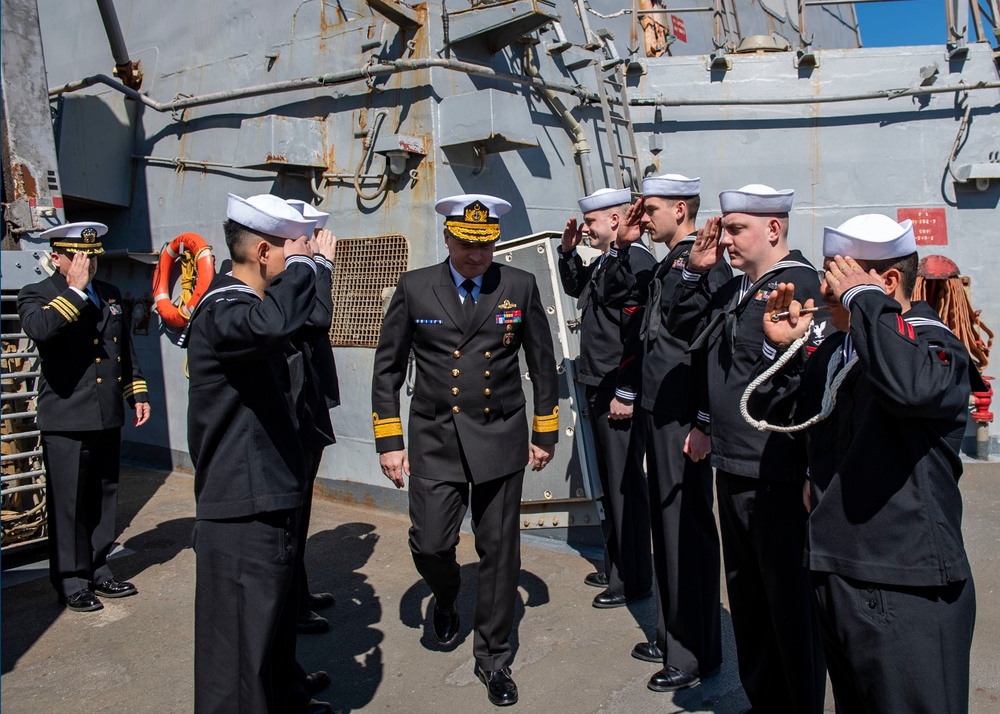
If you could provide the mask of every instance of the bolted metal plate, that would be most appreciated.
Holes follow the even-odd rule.
[[[582,389],[578,388],[574,378],[574,367],[566,332],[562,297],[559,291],[557,269],[552,243],[553,233],[543,233],[502,243],[497,246],[494,261],[530,272],[535,275],[541,299],[546,311],[553,338],[559,382],[559,441],[552,461],[540,472],[526,472],[522,494],[522,503],[550,503],[591,500],[597,495],[594,486],[598,481],[592,442],[579,412],[584,402]],[[522,384],[527,401],[526,412],[530,417],[534,412],[532,386],[522,355],[521,364]]]
[[[331,346],[376,348],[383,320],[383,301],[386,293],[395,287],[401,273],[407,270],[408,256],[408,240],[402,235],[338,239],[332,279],[333,318],[330,334]]]
[[[327,168],[326,153],[326,124],[320,120],[270,115],[245,119],[241,122],[234,162],[235,166],[243,168],[272,169],[287,167],[323,169]]]

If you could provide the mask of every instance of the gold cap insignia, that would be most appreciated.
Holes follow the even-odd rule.
[[[491,217],[488,207],[480,201],[476,200],[464,208],[462,218],[452,217],[445,221],[445,226],[456,239],[476,243],[486,243],[495,241],[500,237],[499,218]]]

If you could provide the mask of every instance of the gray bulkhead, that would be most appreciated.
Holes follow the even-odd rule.
[[[797,190],[790,243],[818,260],[822,230],[860,212],[943,208],[947,243],[921,249],[951,257],[972,280],[973,297],[987,324],[1000,325],[999,259],[989,244],[996,227],[1000,180],[956,181],[951,172],[996,161],[1000,89],[864,99],[859,96],[922,86],[921,69],[935,66],[931,87],[998,82],[990,45],[972,42],[963,58],[950,60],[945,46],[860,49],[853,8],[848,5],[809,8],[810,61],[799,62],[799,34],[784,2],[728,2],[729,53],[715,51],[712,12],[683,13],[686,41],[674,40],[670,56],[646,57],[641,25],[634,40],[630,15],[602,18],[630,5],[603,0],[423,4],[393,12],[394,2],[364,1],[199,3],[138,1],[115,3],[130,55],[143,63],[142,93],[159,105],[214,93],[328,75],[327,84],[158,111],[101,84],[52,98],[60,178],[70,220],[100,220],[111,226],[100,274],[137,300],[137,316],[147,307],[155,253],[178,233],[197,232],[212,245],[218,262],[227,257],[222,234],[227,192],[245,195],[264,192],[316,201],[340,239],[404,235],[408,269],[439,262],[446,256],[434,200],[455,193],[492,193],[512,202],[496,257],[533,271],[539,278],[563,361],[563,433],[555,464],[526,480],[525,500],[554,502],[551,509],[531,508],[530,526],[565,527],[567,516],[595,518],[586,433],[579,422],[571,359],[580,348],[571,324],[576,302],[561,295],[555,271],[554,240],[585,190],[571,135],[549,101],[529,83],[482,75],[541,76],[585,132],[593,188],[617,185],[620,177],[609,141],[628,154],[624,127],[607,132],[598,97],[596,64],[622,58],[640,173],[678,172],[703,179],[702,218],[718,214],[718,191],[756,182]],[[320,473],[323,487],[395,507],[402,503],[378,470],[370,417],[371,347],[337,346],[343,404],[333,412],[338,444],[327,451]],[[125,427],[126,453],[134,459],[187,469],[185,353],[154,316],[134,341],[151,391],[155,417],[142,431]],[[98,11],[92,4],[38,0],[49,89],[96,74],[109,74],[114,64]],[[747,54],[733,52],[740,38],[783,34],[790,50]],[[360,163],[360,194],[375,194],[393,151],[399,172],[380,196],[362,199],[353,183]],[[408,69],[428,60],[474,63],[488,68],[473,74],[442,66]],[[710,0],[690,0],[685,7],[711,7]],[[378,135],[369,156],[365,136]],[[957,155],[948,162],[960,130]]]

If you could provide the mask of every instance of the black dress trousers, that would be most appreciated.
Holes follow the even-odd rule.
[[[720,584],[720,548],[713,510],[712,471],[707,458],[696,463],[683,454],[684,443],[691,426],[654,413],[642,412],[646,424],[649,495],[651,507],[654,563],[659,601],[657,631],[657,644],[664,653],[664,663],[694,675],[707,676],[719,667],[722,661]]]
[[[195,644],[195,714],[281,712],[285,705],[282,695],[292,687],[287,679],[294,671],[294,644],[291,663],[287,659],[287,638],[290,634],[294,642],[294,607],[286,608],[288,595],[293,589],[294,565],[297,547],[296,534],[298,511],[294,509],[268,512],[240,518],[223,520],[198,520],[195,527],[194,546],[196,555]]]
[[[829,573],[812,572],[811,579],[837,712],[841,714],[965,714],[969,705],[970,653],[975,621],[976,597],[972,579],[934,587],[902,587],[863,582]]]
[[[479,562],[474,627],[474,657],[481,668],[490,671],[508,666],[512,655],[509,639],[513,624],[520,570],[520,503],[524,470],[479,484],[411,478],[409,484],[409,507],[412,526],[409,532],[409,544],[416,568],[434,594],[437,603],[447,607],[456,601],[461,586],[460,569],[456,557],[460,526],[471,499],[472,523]]]
[[[740,476],[716,470],[720,521],[726,578],[742,685],[755,711],[797,714],[818,714],[823,711],[825,692],[825,666],[817,621],[812,604],[808,572],[802,564],[807,513],[802,503],[801,483],[770,481]]]
[[[71,432],[43,432],[41,436],[47,481],[48,540],[51,581],[58,594],[64,598],[114,577],[107,564],[107,557],[113,545],[116,533],[115,519],[119,480],[120,428],[93,431]]]
[[[642,460],[644,444],[642,419],[609,421],[610,405],[615,390],[587,386],[586,391],[590,422],[594,431],[596,457],[602,488],[604,492],[605,517],[604,522],[606,550],[605,571],[609,578],[608,591],[631,598],[649,593],[652,585],[652,567],[650,547],[650,506]]]

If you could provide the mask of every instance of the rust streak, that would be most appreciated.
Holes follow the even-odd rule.
[[[27,165],[20,163],[15,163],[13,167],[13,171],[15,194],[15,198],[38,198],[37,184],[30,170]]]

